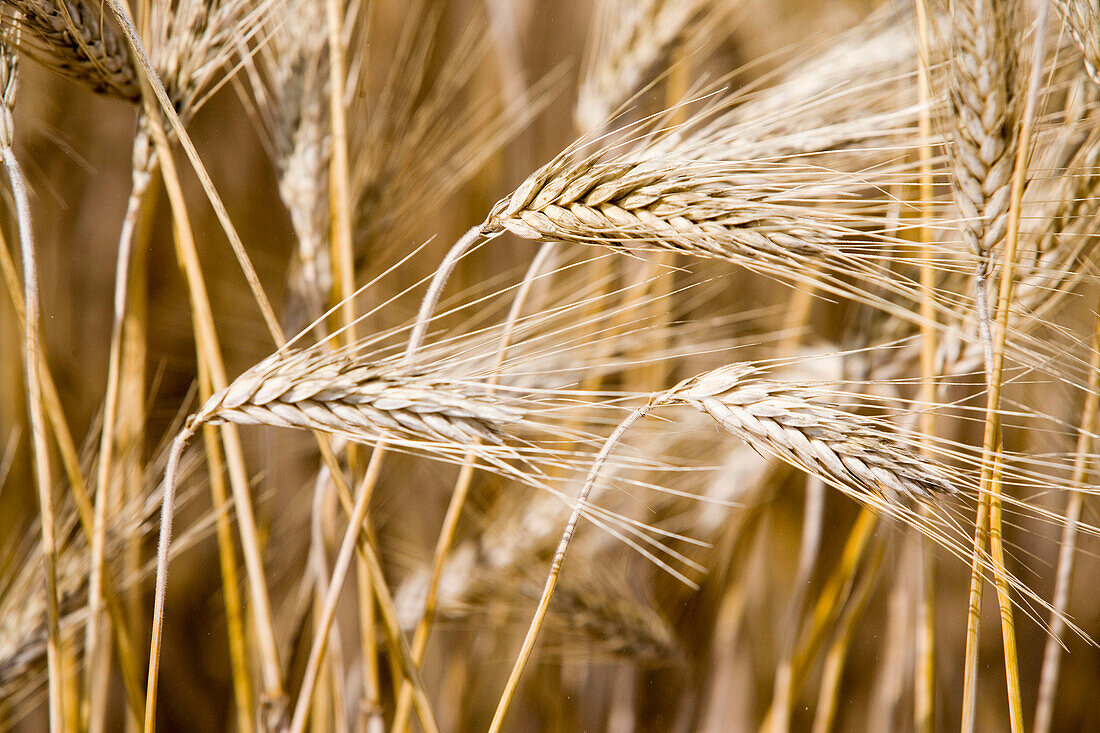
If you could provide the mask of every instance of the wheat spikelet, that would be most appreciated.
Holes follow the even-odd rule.
[[[1100,23],[1100,8],[1090,0],[1053,0],[1053,3],[1066,23],[1073,38],[1082,51],[1085,68],[1094,82],[1100,85]]]
[[[11,0],[6,4],[16,11],[16,16],[2,21],[17,25],[25,30],[20,42],[21,50],[54,71],[98,92],[136,102],[140,97],[139,81],[127,44],[99,3],[89,3],[82,0]]]
[[[709,414],[727,430],[743,438],[752,446],[825,480],[857,498],[872,492],[896,504],[957,492],[943,469],[909,449],[899,438],[855,415],[822,402],[829,396],[824,390],[755,378],[757,370],[751,366],[735,363],[690,380],[670,393],[669,402],[689,404]]]

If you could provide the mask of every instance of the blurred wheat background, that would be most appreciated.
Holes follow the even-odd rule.
[[[1100,352],[1095,242],[1100,200],[1100,10],[1089,0],[47,0],[0,1],[0,159],[4,160],[0,324],[0,730],[523,731],[1092,730],[1100,726],[1100,603],[1095,474]]]

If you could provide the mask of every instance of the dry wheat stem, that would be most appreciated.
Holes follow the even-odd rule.
[[[303,733],[305,728],[320,670],[337,606],[361,530],[367,516],[370,496],[381,467],[381,454],[376,448],[357,493],[354,507],[348,518],[348,525],[343,538],[324,597],[319,619],[310,650],[297,702],[294,709],[289,728],[290,733]]]
[[[252,727],[254,705],[251,673],[249,669],[245,638],[244,606],[242,602],[236,550],[234,546],[231,511],[232,504],[227,490],[223,467],[226,463],[221,449],[217,430],[210,426],[203,426],[203,435],[213,508],[216,516],[216,532],[223,601],[225,613],[237,721],[241,731]],[[199,377],[201,393],[212,393],[208,371],[200,358]]]
[[[226,425],[221,430],[238,519],[238,524],[250,591],[265,691],[273,709],[281,708],[285,696],[282,692],[281,672],[256,523],[253,512],[242,448],[234,426]],[[152,124],[147,127],[155,143],[173,216],[176,248],[185,277],[192,309],[192,321],[200,357],[209,368],[209,379],[214,388],[225,388],[226,379],[212,313],[179,180],[165,131],[160,125]],[[156,715],[147,708],[145,712],[146,721],[151,723]],[[158,566],[158,577],[166,574],[167,566]],[[160,659],[150,659],[150,666],[158,664]],[[146,111],[151,110],[151,100],[146,100]]]
[[[176,483],[180,462],[187,443],[194,434],[199,424],[197,420],[189,418],[183,429],[173,440],[165,470],[165,478],[161,506],[160,527],[157,552],[157,569],[154,593],[154,609],[150,647],[144,725],[144,733],[151,733],[155,728],[155,716],[160,650],[162,644],[164,611],[167,582],[167,574],[161,570],[168,566],[176,493]]]
[[[331,216],[330,241],[333,289],[330,299],[339,303],[342,337],[348,344],[356,341],[354,312],[355,268],[352,235],[351,177],[349,170],[349,143],[346,96],[346,50],[342,12],[344,3],[339,0],[325,0],[325,8],[329,69],[328,79],[331,150],[329,157],[329,185]],[[364,682],[365,694],[360,704],[366,709],[378,709],[381,703],[378,697],[379,682],[376,665],[372,660],[377,648],[370,581],[360,563],[360,570],[356,576],[360,601],[360,639],[364,669],[369,673]],[[379,474],[384,447],[378,443],[362,487],[363,501],[368,503]],[[348,466],[354,471],[359,460],[354,446],[347,446]],[[327,637],[328,621],[319,625],[318,633],[323,635],[322,644]],[[307,710],[313,692],[302,686],[307,697],[305,703]],[[318,652],[322,658],[326,649],[322,645]],[[307,666],[307,675],[314,672],[314,668]],[[318,648],[315,642],[311,651]]]
[[[833,631],[833,624],[840,612],[842,604],[848,599],[855,577],[872,543],[873,534],[878,524],[878,519],[873,509],[865,506],[857,517],[848,536],[837,564],[828,578],[817,599],[802,635],[803,640],[793,660],[791,677],[800,686],[822,645]],[[761,727],[762,730],[771,730],[778,719],[778,712],[772,707],[768,712]]]
[[[775,714],[775,730],[789,730],[789,721],[794,692],[793,665],[793,656],[795,652],[798,621],[804,613],[808,589],[818,557],[824,517],[825,482],[812,475],[807,481],[804,490],[806,494],[802,519],[803,526],[799,546],[799,554],[793,594],[787,605],[787,620],[785,626],[788,630],[783,641],[782,656],[777,668],[773,685],[773,698],[768,714]]]
[[[39,363],[44,403],[67,477],[78,509],[82,532],[89,538],[93,535],[93,505],[88,493],[73,439],[66,422],[59,398],[43,354],[39,353]],[[103,591],[119,651],[122,676],[131,714],[140,719],[143,699],[137,671],[133,663],[133,646],[128,629],[123,621],[121,606],[109,574],[103,577]],[[25,311],[15,270],[2,235],[0,235],[0,266],[21,327],[25,329]]]
[[[323,605],[325,591],[331,581],[326,554],[330,544],[326,528],[332,518],[326,512],[331,483],[327,467],[321,466],[315,482],[310,514],[310,541],[308,552],[309,578],[303,578],[312,597],[312,606],[315,614],[319,614]],[[334,619],[331,628],[332,643],[328,655],[329,666],[326,677],[319,682],[318,699],[313,706],[314,716],[325,715],[324,703],[331,695],[333,711],[346,710],[343,686],[336,681],[346,679],[346,668],[343,661],[341,627],[338,619]],[[347,728],[340,714],[335,715],[336,730],[340,733],[347,733]],[[360,595],[359,602],[373,608],[373,597]],[[315,717],[314,726],[321,725]],[[315,629],[320,627],[315,623]]]
[[[458,262],[475,246],[482,236],[481,227],[472,227],[451,248],[433,275],[427,291],[422,301],[415,324],[409,336],[405,352],[405,360],[411,360],[422,345],[434,312],[445,286]]]
[[[837,628],[833,631],[834,639],[825,656],[818,700],[814,718],[813,733],[824,733],[834,728],[833,719],[836,713],[843,670],[859,620],[868,606],[877,582],[884,554],[880,545],[873,552],[869,565],[859,580],[856,588],[852,590],[849,601],[837,622]]]
[[[406,641],[400,629],[382,569],[371,543],[364,530],[362,516],[358,523],[351,520],[356,514],[365,516],[370,492],[376,479],[369,476],[364,477],[357,499],[353,505],[347,486],[342,477],[335,480],[338,495],[349,516],[349,525],[341,551],[341,556],[348,545],[348,538],[353,537],[352,548],[357,546],[364,566],[369,576],[371,589],[378,601],[387,638],[391,645],[391,652],[397,660],[400,674],[414,685],[414,702],[422,726],[428,731],[438,731],[428,699]],[[329,622],[319,626],[311,651],[311,658],[316,660],[309,667],[313,669],[319,665],[323,649],[314,654],[314,650],[326,644]],[[295,720],[300,715],[304,725],[305,712],[299,714],[299,709],[310,705],[310,696],[303,691],[295,710]],[[376,448],[372,460],[373,469],[368,465],[368,474],[380,470],[383,453]],[[330,584],[328,593],[338,595],[339,588],[334,584]],[[335,460],[325,459],[330,471],[338,465]],[[328,448],[328,443],[321,443],[323,450]],[[330,595],[326,600],[326,609],[329,604]]]
[[[937,319],[931,299],[935,284],[932,245],[933,208],[932,125],[929,104],[932,96],[930,74],[932,62],[927,0],[916,0],[917,31],[919,39],[918,76],[918,93],[920,102],[919,129],[922,143],[918,152],[920,164],[919,192],[921,205],[921,222],[920,237],[922,252],[920,279],[921,307],[925,322],[921,327],[921,400],[930,405],[936,396],[936,369],[935,358],[937,347],[936,331],[931,325]],[[932,733],[935,713],[935,670],[934,561],[926,538],[922,538],[921,557],[920,595],[916,647],[918,666],[915,678],[914,723],[920,733]],[[921,412],[919,426],[922,433],[929,436],[936,433],[936,419],[931,409]],[[921,449],[926,455],[931,453],[931,447],[923,442]]]
[[[46,595],[47,643],[50,725],[51,731],[62,731],[64,703],[61,664],[61,643],[57,567],[58,554],[55,534],[56,524],[48,443],[42,404],[39,310],[39,292],[33,223],[25,180],[13,150],[14,123],[12,114],[18,74],[18,59],[10,32],[3,28],[0,40],[0,153],[10,185],[15,206],[23,265],[25,315],[23,332],[24,368],[34,461],[34,476],[37,489],[45,571],[44,591]]]
[[[146,99],[142,130],[153,138],[172,212],[176,250],[186,280],[192,308],[192,322],[197,352],[200,395],[206,396],[226,383],[225,370],[221,362],[220,349],[193,236],[173,158],[168,147],[167,134],[160,124],[150,123],[153,118],[151,100]],[[237,512],[242,546],[248,578],[266,697],[271,701],[269,707],[279,709],[282,700],[280,670],[258,542],[242,449],[238,436],[232,426],[226,426],[220,431],[225,450],[224,455]],[[234,575],[223,583],[228,630],[240,629],[240,605],[228,514],[228,505],[221,476],[222,472],[221,452],[212,443],[214,435],[204,428],[208,462],[212,472],[211,490],[218,521],[219,562]],[[249,688],[247,664],[240,635],[229,640],[239,718],[251,718],[250,694],[240,692]],[[152,174],[153,158],[150,154],[145,165]],[[158,580],[168,568],[157,566]],[[160,663],[157,658],[150,660],[150,667]],[[136,161],[135,169],[142,170],[141,161]],[[151,720],[156,715],[147,711],[146,718]]]
[[[104,570],[107,519],[106,514],[110,496],[111,475],[120,390],[123,325],[130,297],[130,277],[133,240],[138,216],[151,182],[155,165],[149,138],[140,130],[133,143],[133,160],[132,187],[118,242],[112,322],[108,354],[107,385],[103,411],[103,424],[99,447],[95,505],[91,549],[92,560],[89,584],[89,612],[85,638],[85,652],[88,660],[96,660],[100,653],[102,612],[101,581]],[[100,695],[105,693],[102,676],[95,676],[96,664],[87,664],[85,676],[85,686],[88,691],[99,686]]]
[[[1037,733],[1047,733],[1051,728],[1062,653],[1062,641],[1065,631],[1065,620],[1073,577],[1078,533],[1084,498],[1083,492],[1071,489],[1061,538],[1053,599],[1048,638],[1045,647],[1038,690],[1033,730]],[[1094,443],[1098,402],[1100,398],[1100,317],[1096,323],[1092,345],[1092,369],[1081,417],[1070,486],[1083,485],[1090,469],[1091,447]]]
[[[340,9],[343,3],[338,0],[325,0],[325,10],[330,68],[329,81],[330,122],[332,134],[332,152],[330,160],[330,185],[332,212],[332,225],[331,238],[333,254],[334,282],[338,286],[333,299],[341,303],[341,323],[347,329],[345,339],[349,342],[355,341],[354,322],[354,257],[352,249],[352,207],[350,187],[349,148],[345,98],[346,94],[345,48],[341,36],[342,19]]]

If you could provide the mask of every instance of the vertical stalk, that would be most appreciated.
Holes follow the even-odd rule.
[[[76,506],[82,531],[89,540],[93,533],[93,505],[81,470],[75,445],[44,355],[40,351],[38,355],[42,396],[46,416],[51,427]],[[130,711],[135,719],[140,718],[143,705],[135,652],[118,597],[109,576],[103,578],[103,591],[119,651],[121,671]],[[18,278],[4,238],[0,232],[0,270],[22,330],[26,327],[25,307]]]
[[[275,710],[274,717],[280,717],[285,704],[280,665],[271,609],[264,574],[262,555],[239,435],[234,425],[222,425],[220,429],[225,451],[247,573],[260,654],[265,698]],[[212,386],[217,392],[228,385],[209,301],[177,173],[165,133],[156,121],[150,120],[149,128],[155,142],[174,219],[177,251],[188,286],[197,336],[199,358],[206,361]],[[147,703],[146,722],[154,719]],[[151,689],[146,695],[155,700],[155,694]],[[157,660],[151,657],[150,664],[155,665]]]
[[[931,408],[937,399],[935,357],[937,348],[936,327],[936,310],[932,299],[935,287],[934,250],[932,239],[933,197],[931,106],[929,24],[925,0],[915,0],[920,54],[918,65],[919,132],[921,143],[918,149],[921,226],[919,230],[920,249],[921,347],[921,380],[920,399],[922,408],[919,414],[920,448],[922,454],[932,456],[930,441],[936,430],[935,415]],[[935,621],[934,614],[935,586],[933,544],[928,537],[921,535],[921,573],[919,582],[920,596],[917,612],[917,666],[915,679],[914,724],[919,733],[933,733],[935,718]]]
[[[86,725],[93,731],[100,731],[105,710],[108,676],[103,674],[104,660],[99,657],[109,653],[101,648],[102,636],[102,578],[104,571],[108,505],[112,504],[112,474],[115,440],[115,430],[119,406],[122,362],[123,328],[130,299],[130,282],[134,237],[138,217],[156,165],[147,133],[140,126],[133,143],[132,185],[118,242],[111,332],[109,345],[106,390],[98,455],[88,594],[88,618],[85,628],[85,651],[88,662],[85,666],[85,690],[90,703]]]
[[[346,330],[346,340],[355,341],[354,324],[354,263],[351,230],[352,224],[349,182],[348,141],[345,96],[345,88],[347,76],[342,36],[343,18],[341,0],[325,0],[330,70],[329,77],[329,99],[332,146],[329,174],[332,216],[331,240],[335,290],[333,299],[340,304],[341,324]]]
[[[1100,400],[1100,317],[1097,317],[1094,331],[1089,381],[1079,427],[1069,498],[1066,511],[1066,520],[1061,539],[1049,632],[1045,647],[1037,698],[1034,726],[1035,733],[1046,733],[1051,729],[1066,623],[1065,619],[1074,571],[1078,532],[1085,492],[1075,488],[1083,485],[1088,476],[1093,436],[1096,432],[1098,404]]]
[[[1031,132],[1042,79],[1049,5],[1042,2],[1036,24],[1030,82],[1021,126],[1011,189],[1011,200],[999,288],[982,454],[981,499],[977,515],[977,522],[983,522],[987,515],[991,562],[1000,610],[1010,721],[1013,733],[1023,730],[1023,718],[1010,586],[1004,564],[1001,493],[1002,443],[999,409],[1008,326],[1008,316],[1014,284],[1021,201],[1026,181]],[[976,698],[976,666],[978,630],[985,563],[983,558],[984,530],[982,524],[977,524],[972,562],[971,599],[968,615],[967,644],[967,664],[964,688],[963,731],[973,730]]]
[[[446,559],[452,545],[472,480],[476,457],[473,450],[469,450],[466,454],[454,487],[433,555],[430,578],[425,596],[424,609],[416,626],[411,650],[414,662],[418,665],[422,663],[435,614],[438,590]],[[543,244],[529,266],[511,304],[498,345],[493,370],[498,370],[502,365],[511,342],[515,327],[529,299],[535,282],[554,254],[554,244]],[[400,688],[392,729],[393,733],[403,733],[407,726],[412,694],[411,685],[406,681]],[[490,390],[498,382],[497,376],[494,372],[489,379]]]
[[[47,658],[49,697],[50,729],[55,733],[62,730],[64,703],[61,663],[61,646],[56,564],[57,550],[51,473],[40,386],[39,297],[36,257],[29,200],[23,176],[11,145],[10,106],[4,111],[8,121],[0,153],[11,187],[17,218],[22,257],[25,295],[24,354],[28,408],[34,457],[34,472],[38,498],[45,573],[45,589],[47,601]]]

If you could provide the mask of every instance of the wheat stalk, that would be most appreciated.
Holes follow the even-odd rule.
[[[58,731],[65,725],[64,698],[73,694],[63,684],[61,664],[61,640],[58,579],[59,554],[56,537],[57,530],[49,450],[43,405],[39,286],[36,244],[26,181],[13,149],[14,133],[13,113],[19,64],[12,32],[6,27],[0,29],[0,105],[0,155],[11,189],[17,220],[23,271],[25,315],[22,341],[26,395],[34,458],[34,479],[37,493],[44,565],[50,722],[51,730]]]
[[[977,669],[977,652],[983,584],[982,548],[987,531],[999,606],[1011,727],[1014,733],[1023,730],[1021,694],[1009,577],[1005,568],[1002,527],[1002,444],[1000,406],[1005,346],[1008,336],[1007,321],[1014,288],[1021,206],[1028,175],[1030,137],[1042,84],[1049,5],[1042,4],[1038,13],[1029,79],[1014,156],[1008,202],[1003,261],[998,295],[996,333],[989,333],[990,312],[987,303],[978,301],[979,315],[986,323],[984,340],[987,345],[986,373],[988,388],[982,450],[981,500],[976,514],[968,620],[964,685],[962,730],[971,730],[974,724]],[[1007,48],[1012,48],[1005,39],[994,38]],[[979,268],[978,292],[984,289]],[[963,25],[964,32],[981,32]]]

